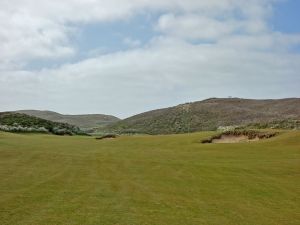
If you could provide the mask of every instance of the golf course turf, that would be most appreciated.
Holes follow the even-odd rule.
[[[271,139],[248,143],[222,144],[201,144],[201,140],[215,134],[214,132],[207,132],[179,135],[153,136],[121,136],[115,139],[97,140],[93,137],[73,136],[75,137],[33,134],[16,134],[0,132],[0,225],[201,225],[300,225],[300,131],[286,131]]]

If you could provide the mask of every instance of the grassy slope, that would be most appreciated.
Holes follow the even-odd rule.
[[[273,139],[255,143],[233,144],[199,144],[199,140],[213,133],[202,133],[187,135],[144,137],[121,137],[117,139],[98,141],[89,137],[63,137],[43,135],[24,135],[0,133],[0,225],[16,225],[27,224],[34,225],[53,224],[58,225],[93,224],[110,225],[114,224],[125,225],[190,225],[194,224],[251,225],[300,224],[300,176],[300,132],[288,132]]]
[[[300,98],[272,100],[254,100],[233,98],[221,99],[215,99],[208,99],[203,101],[184,104],[173,107],[151,111],[136,115],[110,125],[109,125],[103,129],[109,132],[127,133],[131,132],[151,134],[163,134],[186,133],[198,131],[204,131],[215,130],[220,126],[244,125],[251,123],[265,123],[269,121],[291,119],[300,120]]]
[[[116,122],[120,120],[119,118],[113,116],[100,114],[78,115],[65,115],[50,111],[28,110],[19,110],[21,111],[16,111],[18,112],[33,116],[52,121],[57,122],[66,123],[70,124],[75,125],[83,129],[85,129],[104,126],[111,123]]]

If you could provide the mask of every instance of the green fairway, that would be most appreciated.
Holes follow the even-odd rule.
[[[96,140],[91,137],[68,137],[48,135],[0,133],[0,225],[146,225],[300,225],[300,132],[292,131],[283,133],[275,138],[251,143],[227,144],[200,144],[201,140],[215,133],[200,133],[181,135],[157,136],[136,136],[105,140]]]

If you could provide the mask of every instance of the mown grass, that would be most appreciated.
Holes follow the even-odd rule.
[[[300,132],[286,132],[272,139],[251,143],[229,144],[200,144],[201,140],[215,134],[210,132],[185,135],[120,137],[112,140],[96,140],[92,137],[65,137],[46,135],[28,135],[0,133],[0,225],[7,225],[137,225],[209,225],[213,224],[220,225],[296,225],[300,224]]]

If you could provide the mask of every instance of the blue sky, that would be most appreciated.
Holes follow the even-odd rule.
[[[50,60],[36,60],[30,63],[28,67],[30,69],[40,69],[46,67],[58,66],[66,62],[76,62],[88,57],[120,51],[124,51],[136,47],[140,47],[146,45],[156,36],[161,35],[161,33],[155,29],[155,24],[158,19],[164,13],[140,13],[140,14],[130,17],[125,20],[108,22],[109,23],[98,22],[80,25],[74,24],[76,28],[76,34],[71,36],[70,40],[72,45],[76,48],[77,52],[75,56],[70,58],[65,61]],[[300,16],[299,12],[300,8],[300,2],[296,0],[288,0],[274,4],[273,12],[268,21],[270,27],[273,31],[292,34],[300,33],[300,26],[298,21],[300,21]],[[139,42],[137,46],[132,46],[128,43],[126,43],[126,39]],[[193,43],[201,43],[205,42],[210,43],[210,40],[194,40]],[[292,51],[300,51],[299,46],[293,46]]]
[[[300,17],[300,12],[299,14],[300,6],[300,1],[296,0],[290,0],[275,4],[274,13],[270,21],[272,28],[276,31],[282,32],[284,33],[295,34],[300,33],[300,23],[299,25]],[[291,49],[291,51],[298,52],[300,52],[300,45],[298,45]]]
[[[299,97],[300,43],[299,9],[300,2],[295,0],[280,1],[268,0],[234,0],[230,2],[223,0],[204,1],[200,0],[147,0],[143,1],[129,0],[108,0],[82,1],[66,0],[62,2],[42,0],[38,2],[31,0],[12,0],[0,4],[0,32],[0,102],[2,110],[29,109],[45,109],[74,114],[89,113],[104,113],[125,117],[148,110],[211,97],[276,98]]]
[[[274,13],[270,22],[273,27],[274,30],[279,31],[286,33],[300,33],[300,27],[299,23],[300,19],[300,12],[299,14],[300,6],[300,1],[296,0],[290,0],[275,4]]]
[[[89,24],[80,28],[80,35],[73,40],[73,44],[79,47],[78,48],[79,52],[93,52],[93,50],[98,49],[101,54],[105,53],[125,50],[131,47],[124,42],[124,37],[127,37],[133,40],[139,40],[143,46],[148,43],[151,39],[161,33],[155,30],[155,23],[161,14],[149,14],[142,13],[126,20],[114,22]],[[268,20],[271,29],[275,31],[286,33],[295,34],[300,33],[300,23],[299,25],[300,17],[300,1],[296,0],[288,0],[274,4],[273,14]]]
[[[139,40],[141,43],[141,45],[148,43],[157,33],[153,30],[155,21],[158,18],[153,15],[141,14],[142,15],[137,15],[127,20],[107,23],[101,23],[89,24],[81,28],[81,35],[74,41],[76,45],[78,45],[80,50],[86,51],[90,51],[98,48],[103,49],[104,52],[118,51],[127,49],[129,46],[124,41],[124,36],[133,40]]]

